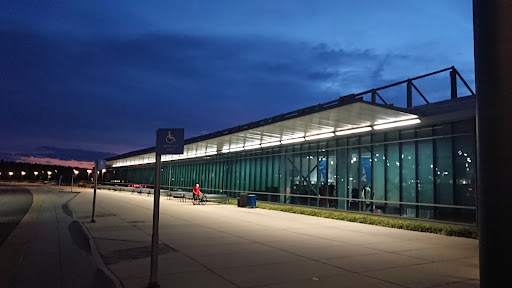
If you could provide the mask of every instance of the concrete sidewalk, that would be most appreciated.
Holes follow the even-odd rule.
[[[478,248],[477,240],[415,232],[259,209],[239,208],[231,205],[209,204],[200,206],[161,198],[160,231],[159,282],[162,287],[389,287],[479,287]],[[96,223],[91,223],[92,191],[80,189],[81,194],[68,203],[76,218],[82,222],[94,239],[98,250],[106,265],[121,280],[123,287],[145,287],[149,279],[153,198],[124,192],[98,191]]]

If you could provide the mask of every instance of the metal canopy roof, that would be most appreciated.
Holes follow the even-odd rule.
[[[275,142],[284,140],[317,135],[332,132],[381,124],[390,122],[394,122],[419,117],[414,114],[388,108],[382,105],[375,104],[359,101],[332,108],[303,116],[277,122],[266,125],[196,142],[185,145],[183,157],[196,155],[200,157],[207,153],[215,154],[230,149],[237,149],[242,150],[243,147]],[[140,151],[138,155],[125,155],[115,159],[108,159],[114,166],[119,166],[143,164],[154,162],[154,149],[151,148]],[[162,155],[162,161],[170,161],[179,155]],[[122,161],[130,157],[130,161]]]
[[[418,117],[416,115],[363,102],[357,102],[304,116],[282,121],[267,125],[219,137],[185,145],[184,155],[220,151],[227,149],[233,149],[300,137],[309,136],[349,129],[409,119]]]

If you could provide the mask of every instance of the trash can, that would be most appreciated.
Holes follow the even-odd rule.
[[[256,208],[256,195],[252,194],[249,194],[248,197],[248,207],[252,208]]]
[[[241,193],[240,192],[238,202],[237,200],[238,207],[247,207],[248,203],[248,193]]]

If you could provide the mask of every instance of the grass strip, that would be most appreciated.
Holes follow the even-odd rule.
[[[438,234],[450,236],[463,237],[467,238],[478,239],[478,231],[476,227],[453,224],[430,222],[412,219],[400,219],[383,216],[362,214],[336,210],[318,209],[306,207],[257,202],[257,208],[292,213],[333,219],[380,226],[385,227]],[[237,199],[229,199],[228,204],[233,205],[237,205]]]

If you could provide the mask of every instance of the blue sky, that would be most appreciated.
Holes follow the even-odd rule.
[[[50,1],[12,1],[0,4],[0,90],[1,96],[0,115],[1,126],[0,153],[28,152],[39,146],[43,146],[122,153],[154,145],[154,134],[158,127],[184,127],[187,138],[227,128],[335,99],[340,96],[369,89],[454,65],[469,83],[474,87],[472,0],[440,1],[341,1]],[[445,93],[447,78],[420,86],[431,94],[432,100]]]

